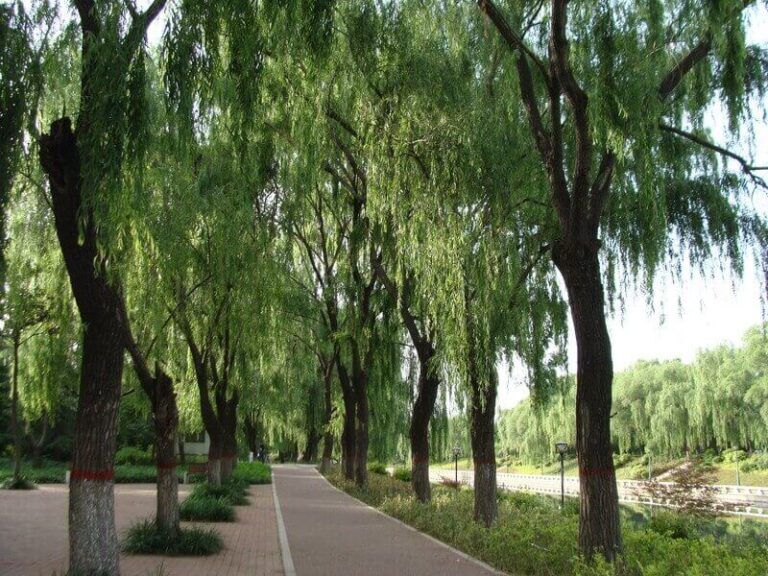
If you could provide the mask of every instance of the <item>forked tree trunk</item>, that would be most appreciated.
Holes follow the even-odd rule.
[[[497,494],[495,448],[495,431],[494,420],[497,389],[497,381],[495,373],[495,366],[491,365],[489,371],[487,384],[482,382],[477,378],[477,374],[471,377],[471,440],[474,468],[474,519],[490,528],[497,516]]]
[[[168,531],[175,536],[179,534],[179,523],[178,476],[176,470],[175,448],[177,443],[178,411],[173,386],[173,382],[170,377],[157,368],[155,376],[153,408],[155,435],[155,445],[157,472],[157,500],[156,521],[158,526]]]
[[[84,327],[80,384],[73,448],[69,509],[70,573],[118,575],[119,546],[114,521],[114,462],[123,365],[123,349],[122,300],[118,289],[111,284],[97,249],[97,232],[91,213],[82,211],[80,186],[82,179],[78,145],[69,117],[53,121],[49,133],[40,138],[40,162],[49,180],[56,231],[72,289]]]
[[[553,260],[561,273],[567,289],[577,346],[576,445],[579,469],[580,503],[579,543],[581,550],[588,554],[601,553],[611,562],[621,551],[621,540],[616,480],[610,438],[610,424],[613,373],[611,345],[605,317],[604,296],[597,250],[581,247],[568,248],[558,244],[553,251]]]
[[[430,450],[429,443],[429,426],[437,396],[440,380],[435,374],[430,373],[429,359],[423,362],[420,357],[420,369],[417,396],[414,403],[412,419],[409,432],[412,456],[412,485],[417,498],[424,503],[431,499],[431,487],[429,477]]]

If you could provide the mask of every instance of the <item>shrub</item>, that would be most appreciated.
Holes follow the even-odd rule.
[[[768,469],[768,454],[764,453],[755,454],[749,458],[741,464],[741,470],[744,472],[750,472]]]
[[[368,471],[375,474],[384,475],[388,474],[385,464],[377,462],[370,462],[367,467]]]
[[[411,469],[404,467],[396,467],[392,475],[396,479],[405,482],[411,482],[412,478],[412,473]]]
[[[245,482],[248,484],[271,484],[271,470],[270,466],[258,461],[252,462],[239,462],[235,468],[233,474],[234,478]]]
[[[196,527],[181,529],[178,535],[174,537],[170,532],[160,527],[153,520],[144,520],[129,528],[122,546],[124,552],[132,554],[149,554],[197,556],[214,554],[219,552],[223,546],[221,537],[215,530]]]
[[[691,537],[693,525],[689,518],[685,516],[671,512],[662,510],[655,514],[649,521],[648,528],[655,533],[667,536],[674,539],[687,539]]]
[[[235,515],[233,505],[224,497],[213,497],[207,496],[195,497],[191,495],[180,505],[180,515],[182,520],[193,521],[216,522],[231,522],[235,520]]]
[[[153,465],[153,459],[149,452],[136,447],[126,446],[116,451],[115,458],[115,465]]]
[[[126,465],[117,465],[114,470],[116,483],[132,484],[139,483],[155,483],[157,480],[157,473],[155,465]]]
[[[247,492],[247,484],[243,481],[233,478],[217,486],[215,486],[206,482],[196,485],[189,497],[190,498],[204,498],[223,499],[233,506],[248,505],[248,500],[246,496]]]
[[[2,482],[2,489],[13,490],[29,490],[36,489],[37,487],[34,482],[33,482],[24,476],[20,476],[18,479],[14,480],[12,477],[7,479]]]

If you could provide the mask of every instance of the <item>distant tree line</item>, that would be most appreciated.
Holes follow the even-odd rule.
[[[749,451],[768,449],[768,339],[763,328],[755,327],[746,332],[741,347],[721,346],[700,352],[693,363],[685,364],[679,360],[663,361],[641,361],[616,375],[611,422],[612,443],[616,452],[641,454],[647,452],[665,457],[673,457],[710,450],[720,451],[731,447]],[[526,400],[500,416],[497,450],[501,456],[516,456],[525,462],[536,463],[553,453],[555,442],[565,438],[572,446],[575,434],[575,381],[570,375],[559,382],[559,390],[545,401]]]

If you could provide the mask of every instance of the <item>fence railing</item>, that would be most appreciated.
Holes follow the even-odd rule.
[[[768,487],[721,485],[707,486],[717,501],[715,507],[718,511],[746,516],[768,517]],[[561,491],[561,477],[549,475],[544,476],[503,473],[497,473],[497,484],[500,489],[559,495]],[[640,480],[617,480],[617,487],[620,501],[624,503],[633,503],[656,506],[673,507],[666,503],[653,501],[650,495],[644,494],[648,483]],[[564,491],[566,495],[575,496],[579,494],[579,477],[567,476],[564,480]],[[452,470],[439,470],[431,469],[430,474],[430,481],[438,483],[445,479],[454,480],[456,472]],[[459,482],[472,486],[474,478],[473,471],[459,470],[458,475]],[[672,482],[657,482],[662,486],[672,486]]]

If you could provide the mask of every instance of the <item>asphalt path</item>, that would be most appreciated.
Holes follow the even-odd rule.
[[[312,466],[292,465],[275,465],[273,469],[273,480],[284,531],[287,542],[283,543],[284,564],[293,567],[298,576],[378,575],[459,576],[487,576],[501,573],[363,504],[332,486]]]

